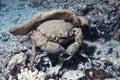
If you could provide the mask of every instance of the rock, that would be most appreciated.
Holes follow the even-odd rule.
[[[11,37],[10,36],[8,33],[4,32],[2,32],[2,41],[9,41],[7,40]]]
[[[48,57],[46,52],[44,52],[39,55],[37,55],[34,61],[35,64],[33,65],[39,70],[46,71],[47,69],[52,67],[52,64],[49,58],[50,57]]]
[[[61,80],[67,79],[68,80],[78,80],[80,78],[84,77],[86,75],[84,73],[78,70],[70,70],[72,71],[68,71],[63,75]],[[72,75],[72,76],[71,77],[71,75]]]
[[[26,58],[27,58],[25,54],[22,52],[18,53],[20,54],[14,54],[10,59],[7,65],[7,68],[8,70],[12,70],[14,68],[16,64],[24,64],[25,65]]]
[[[11,46],[14,46],[11,48],[11,52],[14,53],[18,53],[22,51],[27,51],[28,48],[27,47],[23,45],[18,42],[13,42]]]

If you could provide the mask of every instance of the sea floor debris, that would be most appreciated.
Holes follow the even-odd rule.
[[[0,23],[0,80],[24,80],[22,79],[29,80],[26,78],[31,77],[32,80],[35,80],[39,78],[41,80],[57,80],[59,77],[59,80],[69,80],[67,79],[76,80],[88,80],[86,79],[92,80],[97,78],[101,78],[105,80],[119,80],[120,78],[120,42],[119,44],[120,36],[119,32],[120,28],[119,26],[120,24],[120,1],[118,0],[73,0],[60,0],[62,1],[56,0],[45,0],[47,1],[41,0],[12,0],[14,1],[7,0],[4,0],[0,1],[0,18],[2,19]],[[75,12],[75,13],[79,15],[86,16],[89,20],[89,25],[93,28],[97,29],[98,32],[101,37],[99,40],[91,42],[87,41],[83,42],[89,45],[86,49],[90,46],[96,46],[95,50],[94,55],[80,55],[77,57],[82,57],[88,61],[84,62],[78,61],[74,57],[70,57],[67,61],[69,65],[64,65],[63,67],[63,60],[62,62],[58,62],[54,62],[59,60],[56,59],[52,59],[55,58],[48,55],[45,52],[44,56],[41,51],[39,51],[34,64],[35,67],[39,65],[39,62],[43,62],[40,65],[40,69],[30,70],[28,66],[29,66],[31,54],[31,41],[28,42],[23,44],[19,43],[19,39],[24,36],[21,36],[15,37],[6,32],[9,28],[17,24],[22,22],[30,17],[37,12],[45,10],[46,11],[48,11],[54,9],[69,9]],[[83,33],[88,37],[90,35],[94,36],[96,35],[92,33],[88,35],[88,34]],[[60,70],[65,73],[64,74],[58,75],[58,73]],[[11,69],[6,67],[9,66],[12,65]],[[72,64],[76,67],[70,66],[70,65],[70,64]],[[20,56],[21,54],[21,57],[14,57],[16,56]],[[74,78],[70,75],[73,74]],[[91,51],[88,50],[90,53]],[[16,70],[13,72],[11,71]],[[88,52],[85,53],[88,54]],[[63,70],[60,69],[62,68]],[[94,75],[97,74],[99,75]]]

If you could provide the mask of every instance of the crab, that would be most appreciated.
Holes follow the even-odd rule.
[[[36,47],[38,47],[43,51],[50,53],[54,53],[63,52],[67,53],[69,55],[73,55],[78,50],[82,43],[83,39],[82,31],[80,27],[78,26],[84,26],[88,24],[88,20],[84,17],[82,16],[78,16],[73,12],[71,10],[67,10],[65,9],[63,10],[54,10],[43,12],[38,13],[36,14],[31,18],[21,24],[18,25],[14,27],[9,30],[11,34],[15,35],[15,36],[27,34],[29,37],[31,34],[31,39],[33,44],[32,45],[32,55],[31,66],[33,66],[34,58],[35,60],[36,51]],[[65,51],[65,48],[60,44],[70,41],[70,40],[74,40],[74,42],[68,46],[68,47]]]

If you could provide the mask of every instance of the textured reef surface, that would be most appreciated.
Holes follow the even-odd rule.
[[[0,54],[0,80],[98,80],[120,80],[120,0],[0,0]],[[36,55],[33,63],[33,67],[31,69],[31,66],[30,68],[33,50],[32,52],[33,45],[33,40],[32,42],[30,38],[30,35],[28,40],[22,43],[21,42],[22,40],[23,42],[26,37],[26,35],[13,36],[10,32],[9,34],[9,29],[17,25],[22,23],[28,19],[30,19],[34,14],[45,11],[50,11],[54,9],[61,10],[68,9],[72,11],[78,16],[84,16],[88,21],[88,25],[87,25],[83,27],[82,25],[81,29],[83,33],[83,40],[82,44],[73,55],[70,56],[66,54],[51,54],[38,48],[36,48]],[[67,48],[69,44],[70,44],[76,41],[73,40],[68,42],[68,38],[67,41],[68,43],[64,44],[60,44],[66,49]],[[65,19],[65,21],[69,22],[69,20]],[[50,36],[48,35],[44,35],[48,37]],[[78,24],[77,27],[79,27]]]

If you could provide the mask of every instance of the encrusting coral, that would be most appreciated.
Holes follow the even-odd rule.
[[[26,68],[23,69],[22,68],[19,74],[17,74],[18,78],[18,80],[44,80],[45,78],[45,73],[40,71],[38,73],[38,70],[34,69],[34,71],[29,70]]]

